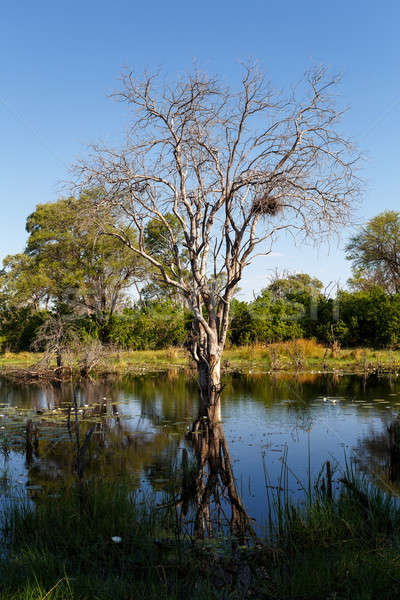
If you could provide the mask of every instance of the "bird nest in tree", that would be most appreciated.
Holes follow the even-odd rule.
[[[253,202],[253,211],[258,214],[265,216],[274,216],[278,214],[282,210],[282,206],[281,201],[271,196],[266,193],[262,195],[257,197]]]

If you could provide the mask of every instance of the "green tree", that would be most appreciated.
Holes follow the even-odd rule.
[[[323,286],[321,281],[305,273],[298,273],[290,274],[290,273],[283,276],[277,277],[268,285],[268,289],[276,296],[288,299],[293,298],[310,297],[313,296],[317,297],[321,295]]]
[[[185,277],[189,277],[188,263],[187,254],[183,247],[184,236],[177,217],[171,213],[165,214],[165,222],[162,222],[155,218],[150,219],[147,223],[144,232],[144,241],[146,249],[149,255],[164,265],[164,269],[169,276],[172,276],[172,266],[178,256],[181,264],[182,273]],[[148,267],[150,275],[150,280],[140,291],[141,299],[146,303],[155,300],[161,301],[167,297],[177,304],[184,305],[184,296],[175,288],[166,284],[158,269],[151,265]]]
[[[18,253],[18,254],[6,256],[3,262],[3,269],[0,275],[0,282],[3,305],[16,306],[24,306],[28,305],[32,307],[34,311],[38,311],[42,305],[47,308],[51,294],[52,283],[48,276],[48,270],[31,256],[25,253]]]
[[[136,350],[165,348],[169,346],[181,346],[186,342],[190,325],[190,313],[169,299],[165,297],[163,301],[155,301],[149,302],[145,305],[137,305],[133,307],[124,309],[123,313],[114,316],[111,323],[110,332],[110,340],[123,348]]]
[[[343,338],[339,341],[348,346],[368,346],[377,348],[397,345],[400,341],[400,295],[396,294],[392,295],[388,294],[381,288],[376,287],[368,291],[349,292],[341,291],[338,295],[340,320],[343,325]]]
[[[98,236],[98,223],[87,214],[88,194],[83,194],[78,198],[71,197],[61,199],[53,203],[39,204],[27,220],[26,229],[29,235],[24,253],[6,257],[1,279],[2,286],[9,303],[18,306],[31,305],[36,309],[42,306],[55,308],[60,312],[69,312],[75,316],[90,315],[100,323],[101,331],[106,338],[109,321],[115,312],[123,307],[123,302],[134,281],[144,277],[145,273],[140,259],[125,246],[121,245],[114,237],[104,235]],[[104,224],[115,227],[115,219],[110,212],[104,209],[101,215],[97,214],[96,218],[102,218]],[[134,235],[130,233],[131,244],[135,244]]]
[[[25,351],[31,350],[32,344],[36,337],[41,327],[48,318],[50,314],[44,310],[35,311],[32,306],[18,307],[10,307],[3,302],[0,308],[0,350],[3,351],[7,349],[14,352]]]
[[[346,257],[353,262],[353,278],[348,281],[354,289],[369,289],[377,285],[382,287],[387,293],[400,293],[400,211],[386,211],[373,218],[354,236],[350,240],[346,247]]]

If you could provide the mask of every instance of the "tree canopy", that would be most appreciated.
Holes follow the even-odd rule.
[[[366,225],[361,228],[357,234],[352,237],[346,247],[347,258],[353,262],[353,276],[349,282],[354,289],[367,289],[378,285],[389,293],[400,293],[400,211],[386,211],[369,220]]]
[[[105,323],[121,305],[125,295],[134,281],[143,277],[144,269],[140,259],[114,238],[107,236],[99,235],[97,225],[87,213],[88,195],[83,193],[79,198],[63,198],[53,203],[39,204],[34,212],[27,218],[26,229],[29,235],[24,253],[6,257],[1,278],[2,288],[6,293],[8,302],[18,306],[32,304],[35,309],[66,305],[73,313],[93,315],[100,322]],[[103,219],[115,226],[115,219],[103,208]],[[130,231],[130,241],[134,244],[134,233]]]

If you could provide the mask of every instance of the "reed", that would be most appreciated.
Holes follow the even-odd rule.
[[[2,526],[4,549],[0,562],[0,599],[18,599],[104,599],[117,598],[122,600],[136,598],[179,599],[189,594],[194,599],[214,598],[207,576],[199,577],[199,566],[185,550],[188,541],[177,537],[175,515],[166,502],[158,506],[153,498],[139,497],[124,483],[110,485],[100,482],[86,484],[83,504],[80,486],[73,486],[61,490],[57,498],[44,497],[33,504],[24,500],[3,505]]]
[[[139,496],[131,492],[127,483],[109,485],[103,482],[86,483],[83,505],[80,487],[70,486],[57,498],[44,497],[33,503],[22,500],[2,505],[3,550],[0,559],[0,596],[1,600],[88,599],[179,599],[189,595],[194,599],[236,599],[241,598],[282,600],[327,598],[360,600],[396,598],[400,592],[400,512],[398,500],[366,479],[358,477],[349,466],[342,476],[325,465],[317,478],[302,484],[304,495],[302,501],[294,502],[289,492],[289,471],[283,456],[281,475],[273,487],[265,470],[267,497],[267,529],[264,539],[255,539],[245,548],[228,535],[217,540],[196,541],[177,520],[170,499]]]

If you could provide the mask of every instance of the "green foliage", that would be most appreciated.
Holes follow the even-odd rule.
[[[313,304],[322,287],[322,283],[306,274],[294,274],[286,277],[277,279],[260,293],[258,297],[251,303],[233,301],[231,313],[230,342],[236,345],[240,345],[255,342],[265,342],[284,341],[304,336],[311,331],[309,322],[312,317]]]
[[[179,257],[181,270],[186,279],[190,280],[189,265],[187,254],[183,247],[184,234],[180,223],[177,217],[170,213],[163,215],[163,220],[155,217],[148,221],[144,233],[144,244],[146,252],[164,266],[166,274],[174,279],[174,272],[171,265],[176,265],[177,257]],[[150,282],[146,285],[142,291],[142,296],[145,300],[162,299],[167,297],[178,302],[179,298],[176,288],[166,284],[163,279],[160,272],[157,268],[153,268],[149,265]]]
[[[373,348],[400,347],[400,294],[389,294],[381,287],[373,286],[361,291],[338,291],[336,298],[327,298],[321,291],[321,283],[305,274],[296,274],[275,281],[267,287],[250,303],[233,299],[231,307],[231,321],[227,339],[233,345],[246,345],[256,343],[267,343],[304,338],[313,339],[324,344],[339,343],[344,347],[367,346]],[[169,297],[161,286],[155,283],[147,286],[141,295],[145,300],[113,313],[105,320],[99,319],[97,313],[87,314],[76,314],[68,303],[58,303],[58,314],[64,315],[78,337],[82,340],[101,339],[127,350],[152,350],[185,345],[190,335],[192,315],[181,303],[179,298]],[[51,312],[44,310],[37,310],[33,304],[15,305],[8,301],[3,289],[3,296],[0,300],[0,348],[16,351],[30,350],[36,335]]]
[[[316,278],[304,273],[296,273],[292,274],[287,274],[286,276],[276,278],[267,288],[277,297],[291,299],[296,299],[300,301],[301,298],[307,299],[312,296],[316,297],[321,295],[323,286],[322,282]]]
[[[167,267],[174,262],[176,252],[181,258],[182,252],[183,231],[178,219],[175,215],[169,213],[163,216],[164,222],[157,218],[151,219],[147,224],[145,230],[145,243],[146,251]]]
[[[180,306],[167,299],[162,302],[152,302],[144,306],[124,310],[122,314],[114,316],[110,325],[110,341],[126,349],[142,350],[147,349],[159,349],[171,346],[182,346],[186,340],[190,323],[190,315]]]
[[[48,312],[43,310],[41,311],[35,311],[29,306],[26,307],[10,309],[3,307],[0,311],[0,325],[1,347],[1,351],[9,350],[13,352],[26,351],[30,350],[33,342],[40,328],[48,317]]]
[[[386,211],[371,219],[356,235],[351,238],[346,248],[347,258],[353,262],[353,277],[349,282],[355,290],[364,290],[377,285],[381,286],[389,293],[400,293],[400,211]]]
[[[362,291],[353,293],[340,291],[338,298],[341,321],[347,327],[347,331],[343,330],[341,342],[347,346],[368,345],[376,348],[400,344],[400,295],[387,295],[382,288],[373,288],[369,291]]]
[[[108,235],[98,235],[98,218],[106,228],[116,223],[114,217],[106,211],[97,212],[95,216],[88,213],[90,205],[90,194],[84,194],[78,198],[64,198],[53,203],[39,204],[27,220],[26,229],[29,235],[24,253],[6,257],[1,280],[3,292],[10,306],[21,306],[32,305],[36,310],[43,305],[57,307],[65,304],[78,316],[83,314],[92,315],[104,324],[122,304],[125,291],[129,289],[135,278],[143,276],[143,268],[135,254],[118,240]]]
[[[313,338],[320,342],[329,343],[336,341],[345,347],[366,346],[378,348],[399,346],[400,342],[400,294],[388,294],[381,287],[373,286],[366,290],[353,292],[339,291],[336,298],[327,298],[321,292],[322,285],[303,273],[295,276],[277,280],[262,292],[254,301],[249,303],[234,301],[232,305],[232,318],[229,338],[232,344],[239,345],[260,342],[284,341],[300,337]]]

